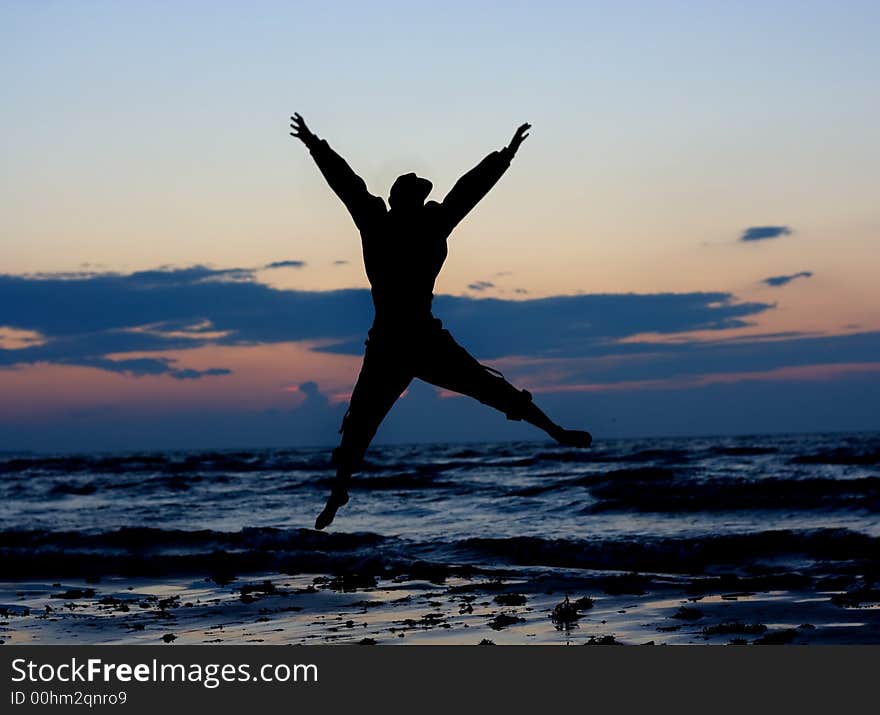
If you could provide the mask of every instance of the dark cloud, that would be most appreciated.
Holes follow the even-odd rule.
[[[483,291],[495,287],[493,282],[486,281],[477,281],[468,285],[468,289],[475,291]]]
[[[798,278],[809,278],[813,276],[813,273],[809,271],[802,271],[797,273],[789,275],[783,275],[765,278],[762,282],[767,285],[773,287],[783,286]]]
[[[792,230],[787,226],[753,226],[745,229],[740,237],[739,241],[746,242],[750,242],[766,240],[777,238],[783,236],[792,234]]]
[[[300,268],[306,265],[305,261],[297,260],[284,260],[270,263],[264,266],[264,269],[289,268]]]
[[[171,376],[177,379],[193,379],[205,376],[214,376],[231,374],[231,370],[224,368],[211,368],[206,370],[199,370],[189,369],[175,370],[170,372]]]
[[[617,353],[619,340],[644,333],[670,334],[698,330],[721,330],[744,327],[752,324],[750,319],[772,308],[772,304],[752,302],[740,303],[730,293],[613,294],[591,294],[519,300],[439,296],[435,300],[436,313],[460,340],[481,357],[490,358],[512,355],[558,357],[575,357],[605,355]]]
[[[330,338],[334,342],[324,351],[362,355],[364,337],[373,316],[370,295],[367,289],[324,291],[283,290],[257,282],[251,269],[214,269],[198,266],[175,269],[169,268],[125,274],[92,272],[75,278],[67,274],[0,275],[0,326],[37,332],[44,343],[0,351],[0,366],[43,363],[82,365],[131,374],[166,374],[183,379],[228,373],[222,366],[199,372],[162,357],[126,359],[108,355],[179,350],[210,344],[247,345]],[[621,352],[619,340],[643,333],[675,333],[696,330],[722,330],[749,325],[751,319],[774,306],[766,303],[739,302],[728,292],[670,294],[607,294],[563,296],[518,301],[441,295],[435,298],[435,312],[462,342],[483,359],[511,355],[559,357],[596,356]]]
[[[307,411],[331,409],[330,400],[320,390],[318,383],[312,380],[301,383],[298,387],[299,392],[305,396],[305,400],[300,409]]]
[[[746,326],[774,305],[760,302],[740,302],[728,292],[577,295],[518,300],[438,295],[434,310],[461,343],[486,362],[513,355],[529,358],[500,365],[511,380],[521,387],[596,385],[615,386],[611,391],[534,392],[543,409],[567,425],[592,427],[597,434],[669,434],[830,429],[877,429],[877,372],[842,369],[840,380],[809,380],[810,369],[795,377],[705,385],[699,380],[706,375],[767,374],[780,369],[851,364],[875,365],[880,351],[880,331],[834,336],[794,333],[658,342],[638,338],[644,334],[672,335],[692,331],[719,331]],[[210,344],[248,345],[330,338],[332,352],[360,355],[373,312],[368,289],[315,292],[284,290],[259,283],[251,270],[195,267],[123,273],[0,275],[0,326],[39,333],[44,342],[0,351],[0,366],[43,363],[86,366],[126,375],[165,375],[182,381],[229,373],[224,367],[196,370],[162,354]],[[231,406],[217,410],[174,411],[160,419],[124,411],[75,416],[65,414],[36,426],[12,421],[0,430],[0,447],[64,449],[269,444],[333,444],[346,405],[330,401],[315,382],[302,382],[292,408],[251,412]],[[539,438],[543,435],[467,399],[439,399],[431,388],[416,382],[380,429],[378,441]]]
[[[865,332],[856,334],[829,336],[791,336],[772,339],[750,338],[701,342],[665,343],[634,342],[614,345],[609,359],[602,360],[585,359],[579,368],[575,362],[562,381],[571,384],[603,384],[648,381],[664,381],[703,375],[758,373],[788,368],[803,368],[819,365],[864,364],[877,362],[880,354],[880,332]],[[536,373],[546,368],[539,365],[534,366]]]

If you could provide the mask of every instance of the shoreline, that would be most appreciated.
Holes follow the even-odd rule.
[[[777,588],[768,580],[762,590],[755,578],[563,571],[531,568],[527,569],[483,569],[469,576],[415,578],[348,573],[334,575],[259,573],[221,579],[191,576],[83,579],[0,582],[0,640],[5,644],[230,644],[253,643],[278,644],[338,643],[353,644],[619,644],[880,644],[880,593],[865,586],[847,589],[832,586]]]

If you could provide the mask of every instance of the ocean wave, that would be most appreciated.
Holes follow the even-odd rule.
[[[811,560],[815,563],[850,562],[855,570],[877,572],[880,567],[880,539],[846,529],[779,530],[694,537],[649,537],[618,539],[555,539],[535,537],[474,537],[444,542],[422,542],[372,533],[327,533],[304,529],[248,528],[233,533],[211,530],[181,530],[140,527],[93,533],[16,530],[0,532],[0,555],[4,580],[43,576],[88,578],[112,574],[129,575],[248,573],[270,570],[286,573],[370,573],[393,577],[405,573],[430,580],[445,573],[491,567],[514,566],[695,575],[720,570],[776,569],[781,561]]]
[[[750,446],[714,446],[707,449],[710,454],[718,456],[760,456],[776,454],[780,450],[776,447]]]
[[[9,530],[0,532],[0,579],[18,579],[45,575],[87,577],[109,575],[154,575],[172,573],[207,574],[226,572],[252,572],[271,569],[286,573],[310,572],[323,573],[354,569],[380,571],[385,567],[383,552],[392,553],[391,539],[374,533],[326,533],[305,529],[247,528],[235,532],[130,527],[104,532],[57,532],[46,530]]]
[[[760,510],[856,509],[872,512],[880,511],[880,477],[870,477],[846,479],[820,478],[787,479],[772,477],[753,479],[728,477],[681,481],[674,476],[664,478],[655,473],[648,479],[631,476],[623,481],[612,473],[585,483],[596,502],[588,507],[589,512],[610,511],[672,512]]]
[[[880,539],[846,529],[825,529],[809,530],[773,530],[754,533],[703,536],[696,538],[657,538],[604,540],[582,539],[548,539],[533,537],[466,539],[458,545],[461,551],[472,555],[512,564],[588,569],[680,573],[700,573],[710,567],[730,566],[742,568],[765,560],[769,562],[785,557],[846,561],[857,559],[877,562],[880,558]]]
[[[671,485],[683,475],[683,470],[674,470],[664,467],[642,467],[611,470],[603,472],[593,472],[575,477],[566,478],[544,484],[514,489],[509,492],[512,496],[532,496],[577,487],[585,487],[593,491],[600,488],[602,484],[613,484],[624,492],[629,493],[635,485],[641,485],[652,482],[660,482],[665,485]]]
[[[248,452],[217,452],[137,454],[113,456],[89,455],[17,457],[0,461],[0,474],[28,473],[35,474],[103,474],[148,473],[183,474],[225,472],[300,471],[326,469],[330,467],[330,449],[312,454],[304,454],[298,451]]]
[[[205,529],[197,530],[170,529],[147,527],[124,527],[108,531],[88,532],[14,529],[0,531],[0,548],[43,548],[129,550],[157,550],[171,547],[185,550],[193,548],[256,549],[296,549],[341,551],[376,546],[386,541],[387,537],[369,532],[345,533],[329,533],[306,529],[282,529],[270,527],[251,527],[232,532]]]
[[[853,448],[841,447],[829,450],[821,451],[806,455],[797,455],[791,458],[790,463],[796,464],[810,465],[814,464],[868,466],[880,465],[880,448],[867,449],[858,447]]]
[[[833,558],[865,558],[862,539],[879,536],[880,478],[874,463],[880,451],[880,436],[865,434],[599,441],[590,451],[540,443],[374,446],[352,483],[352,505],[341,512],[336,526],[368,533],[322,535],[297,527],[311,524],[334,478],[329,449],[275,449],[56,456],[0,455],[0,555],[0,563],[11,579],[38,572],[77,575],[173,571],[197,573],[228,567],[242,572],[272,569],[329,571],[372,568],[384,573],[403,573],[416,561],[443,563],[443,568],[524,562],[574,568],[700,570],[716,558],[745,564],[791,558],[799,538],[815,559],[822,544],[841,543]],[[794,536],[767,536],[767,526],[814,529]],[[846,526],[856,537],[821,531]],[[150,525],[149,529],[115,528],[135,524]],[[561,541],[543,540],[550,533]]]

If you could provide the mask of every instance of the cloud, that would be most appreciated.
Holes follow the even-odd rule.
[[[753,226],[745,229],[739,239],[742,242],[750,242],[767,240],[782,237],[780,236],[790,235],[794,232],[787,226]]]
[[[468,287],[470,290],[477,291],[483,291],[495,287],[493,282],[485,281],[476,281],[476,282],[469,284]]]
[[[597,400],[612,409],[619,402],[600,395],[626,393],[634,422],[653,432],[660,428],[646,416],[639,419],[639,395],[667,390],[663,409],[678,410],[675,394],[700,388],[703,377],[767,376],[748,387],[757,404],[773,413],[783,379],[774,377],[774,370],[798,375],[804,386],[816,366],[831,366],[844,372],[857,365],[876,365],[880,347],[880,331],[833,336],[785,333],[706,339],[706,333],[746,327],[775,306],[771,303],[741,301],[726,291],[681,293],[570,295],[511,300],[471,296],[436,295],[433,308],[459,342],[481,360],[497,366],[516,384],[541,394],[541,402],[570,410],[574,425],[587,405],[601,418]],[[288,291],[259,282],[250,269],[214,269],[196,266],[127,273],[0,275],[0,330],[8,339],[0,344],[0,367],[33,364],[79,365],[124,375],[162,375],[179,380],[203,379],[230,374],[223,365],[196,370],[186,364],[186,349],[215,344],[227,346],[319,341],[322,351],[360,356],[373,313],[369,290]],[[316,383],[304,382],[297,389],[306,400],[296,408],[271,413],[253,422],[253,433],[239,433],[233,405],[211,425],[245,443],[263,443],[260,429],[273,429],[279,441],[294,430],[309,445],[334,440],[343,406],[327,399]],[[717,402],[695,407],[695,414],[714,416],[720,426],[735,407]],[[447,431],[452,437],[460,409],[456,400],[439,400],[436,404],[449,412]],[[177,435],[165,424],[162,439],[197,433],[203,440],[216,438],[204,424]],[[481,424],[484,406],[470,406],[460,429]],[[737,389],[713,388],[718,396],[736,400]],[[680,424],[711,424],[678,413]],[[509,433],[508,421],[498,418],[498,438]],[[145,438],[132,421],[131,445]],[[860,416],[839,424],[869,424]],[[699,341],[685,336],[694,330],[703,333]],[[115,418],[108,417],[100,424],[113,428]],[[749,421],[734,421],[738,430]],[[793,388],[784,394],[800,394]]]
[[[231,370],[223,368],[211,368],[204,370],[184,369],[171,371],[170,375],[177,379],[194,379],[206,376],[226,375],[231,374]]]
[[[270,263],[264,266],[264,269],[289,268],[300,268],[306,265],[305,261],[297,260],[284,260]]]
[[[182,379],[225,374],[223,366],[196,372],[165,358],[124,359],[124,354],[181,350],[210,344],[245,345],[325,339],[331,342],[321,350],[359,356],[373,315],[370,294],[365,288],[327,291],[283,290],[256,281],[252,269],[217,269],[197,266],[126,273],[0,275],[0,326],[38,336],[39,342],[12,349],[0,349],[0,366],[43,362],[87,366],[135,375],[166,374]],[[577,356],[606,354],[619,339],[647,332],[672,333],[693,330],[721,330],[749,325],[749,319],[773,307],[765,303],[740,303],[728,292],[670,294],[610,294],[563,296],[519,301],[440,295],[435,298],[436,313],[481,358],[511,355]]]
[[[842,335],[800,336],[796,334],[772,339],[758,337],[712,341],[672,343],[637,342],[616,344],[612,354],[598,358],[575,359],[568,362],[564,375],[557,379],[558,384],[577,385],[679,380],[690,376],[759,373],[789,368],[803,369],[818,366],[865,364],[876,363],[880,350],[880,331]],[[552,370],[552,360],[542,365],[538,363],[532,368],[536,375]]]
[[[618,352],[620,340],[646,333],[669,334],[700,330],[725,330],[752,325],[751,319],[773,308],[773,303],[739,302],[731,294],[723,292],[698,292],[694,293],[627,294],[595,294],[512,300],[496,298],[476,298],[442,295],[435,298],[435,311],[458,339],[480,357],[491,358],[513,355],[555,357],[572,357],[606,355]]]
[[[310,380],[302,383],[297,386],[297,391],[301,393],[306,397],[301,409],[307,410],[322,410],[331,409],[331,404],[327,396],[321,392],[318,383]]]
[[[809,278],[813,276],[813,273],[809,271],[802,271],[797,273],[789,275],[783,275],[765,278],[762,282],[767,285],[773,287],[783,286],[798,278]]]

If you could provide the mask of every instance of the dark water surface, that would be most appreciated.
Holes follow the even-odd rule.
[[[845,434],[602,441],[589,451],[577,451],[542,443],[465,444],[374,447],[354,486],[351,501],[326,534],[309,530],[322,504],[330,477],[329,450],[308,449],[154,453],[47,457],[4,455],[0,458],[0,554],[5,578],[177,572],[226,567],[238,571],[278,568],[293,573],[360,569],[390,572],[418,563],[553,567],[694,574],[721,571],[811,574],[824,577],[876,571],[880,556],[880,434]]]

